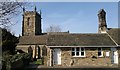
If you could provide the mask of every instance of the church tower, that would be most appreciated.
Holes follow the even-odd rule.
[[[98,23],[99,21],[98,33],[106,33],[107,28],[106,19],[106,11],[105,13],[104,9],[101,9],[98,13]]]
[[[22,36],[28,36],[41,35],[42,34],[41,23],[41,11],[40,14],[36,11],[36,7],[35,6],[34,11],[25,11],[24,7],[23,10],[23,15],[22,28]]]

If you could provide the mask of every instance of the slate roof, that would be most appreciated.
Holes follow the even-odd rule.
[[[115,41],[119,46],[120,44],[120,28],[109,28],[109,30],[107,32]]]
[[[47,45],[50,46],[92,46],[90,47],[95,46],[115,46],[115,43],[109,38],[107,34],[71,34],[67,35],[49,35],[47,41]]]
[[[41,35],[39,36],[22,36],[20,37],[18,45],[28,45],[26,44],[32,45],[37,44],[41,45],[45,45],[47,41],[47,36],[45,35]]]
[[[109,34],[94,33],[84,34],[75,34],[67,33],[63,34],[65,33],[61,33],[55,34],[56,33],[50,34],[51,33],[42,35],[34,36],[22,36],[20,37],[18,45],[32,45],[37,44],[41,45],[56,46],[87,46],[85,47],[89,46],[93,47],[94,46],[104,46],[102,47],[108,46],[112,46],[116,47],[116,44],[111,39],[108,35],[108,34],[114,39],[116,43],[118,43],[120,45],[119,37],[120,35],[119,36],[120,30],[120,28],[112,28],[114,29],[108,28],[110,29],[106,32]]]

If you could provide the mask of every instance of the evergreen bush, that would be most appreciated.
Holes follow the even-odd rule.
[[[5,70],[12,70],[10,69],[15,68],[19,66],[15,66],[18,64],[16,63],[22,63],[21,67],[18,68],[22,68],[24,66],[29,65],[30,61],[31,58],[29,53],[23,53],[21,54],[16,54],[12,56],[13,55],[7,55],[3,57],[2,62],[3,62],[2,65],[3,66],[2,69]],[[23,62],[21,62],[21,61],[22,61]]]

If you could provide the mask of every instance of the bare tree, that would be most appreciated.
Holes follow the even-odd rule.
[[[48,32],[61,32],[61,27],[57,25],[51,25],[45,30]]]
[[[18,15],[22,12],[21,9],[28,4],[25,2],[0,2],[0,27],[3,26],[5,26],[13,24],[13,22],[11,22],[12,19],[16,17],[18,16],[16,15]],[[15,23],[18,21],[14,22]]]

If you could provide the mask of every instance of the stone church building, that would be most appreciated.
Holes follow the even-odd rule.
[[[29,52],[28,49],[31,48],[32,50],[33,58],[44,58],[44,65],[47,66],[61,66],[65,67],[78,66],[111,66],[118,65],[119,63],[120,53],[119,49],[120,45],[120,42],[118,36],[119,36],[118,33],[120,33],[120,28],[109,28],[107,27],[106,18],[106,13],[104,10],[104,9],[99,10],[98,15],[98,22],[99,26],[98,29],[98,33],[78,33],[60,32],[56,32],[42,33],[41,20],[41,13],[38,13],[35,7],[34,11],[25,11],[25,9],[23,9],[23,13],[22,30],[22,35],[19,39],[19,42],[16,48],[17,50],[21,50],[24,52]]]

